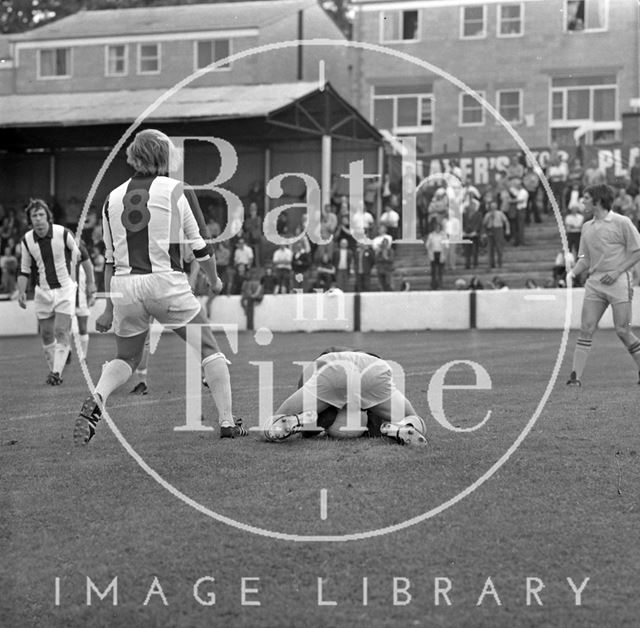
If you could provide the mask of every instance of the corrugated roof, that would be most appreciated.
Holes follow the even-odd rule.
[[[289,16],[293,12],[311,6],[316,6],[316,0],[262,0],[256,1],[122,9],[83,11],[19,35],[19,41],[32,41],[86,37],[100,37],[156,33],[168,33],[239,28],[258,27]]]
[[[148,90],[120,91],[0,96],[0,127],[79,125],[98,124],[131,123],[168,90],[162,89]],[[239,85],[193,88],[183,88],[149,115],[146,120],[155,121],[261,117],[288,105],[318,89],[318,81],[275,84]]]

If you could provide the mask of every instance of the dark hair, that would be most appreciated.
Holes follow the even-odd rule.
[[[28,204],[26,208],[25,207],[25,212],[30,223],[31,223],[31,212],[39,210],[44,210],[48,217],[49,222],[53,224],[53,213],[44,200],[36,198],[37,199],[30,199]]]
[[[599,203],[604,209],[609,210],[611,209],[615,195],[613,188],[606,184],[596,184],[585,187],[583,195],[589,194],[595,205]]]

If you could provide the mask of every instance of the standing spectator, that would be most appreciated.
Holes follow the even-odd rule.
[[[463,239],[467,241],[463,245],[463,251],[466,269],[477,268],[480,244],[480,237],[482,230],[482,225],[483,217],[480,211],[480,201],[472,193],[463,207]]]
[[[452,212],[450,216],[443,221],[442,226],[446,237],[445,258],[448,269],[453,271],[456,267],[457,250],[458,242],[461,240],[462,228],[459,218]]]
[[[347,290],[349,276],[353,271],[353,253],[346,238],[342,238],[339,242],[339,248],[334,252],[332,261],[335,268],[335,279],[337,287],[344,292]]]
[[[314,286],[316,289],[320,289],[324,291],[329,290],[335,280],[335,267],[332,262],[331,257],[328,252],[323,252],[316,269],[316,280]]]
[[[243,227],[243,231],[245,235],[247,244],[250,246],[253,252],[253,257],[256,266],[260,267],[262,263],[261,256],[262,220],[258,213],[258,206],[256,202],[251,202],[248,209],[249,213],[248,217],[244,220]]]
[[[237,268],[241,264],[245,266],[247,270],[252,267],[254,259],[254,254],[252,248],[246,243],[245,239],[241,236],[237,240],[233,258],[234,267]]]
[[[431,272],[431,290],[440,290],[443,286],[443,279],[444,257],[446,250],[446,236],[439,221],[434,220],[425,244]]]
[[[483,219],[483,227],[486,231],[488,237],[489,257],[489,268],[492,269],[496,266],[496,261],[499,268],[502,268],[502,257],[505,244],[505,235],[510,234],[510,227],[509,222],[505,214],[500,210],[496,201],[492,201],[488,212]]]
[[[437,188],[429,205],[428,213],[429,225],[433,225],[433,218],[437,218],[439,223],[441,223],[443,219],[447,217],[449,213],[449,199],[445,188],[442,187]]]
[[[248,277],[248,269],[246,265],[242,263],[238,263],[235,267],[232,281],[229,292],[230,295],[234,295],[236,296],[242,294],[242,287],[245,281]]]
[[[533,169],[529,168],[525,173],[523,180],[523,185],[529,195],[526,209],[525,220],[526,224],[530,224],[532,218],[537,223],[541,223],[541,219],[538,204],[538,193],[540,186],[540,181],[538,176]]]
[[[526,210],[528,203],[528,191],[523,187],[521,179],[513,179],[511,182],[510,193],[515,206],[515,219],[514,224],[515,228],[514,239],[514,246],[525,245],[524,236]]]
[[[568,248],[575,256],[577,259],[581,234],[582,226],[584,222],[584,217],[579,210],[580,208],[578,204],[574,204],[569,207],[569,212],[565,218],[565,227],[568,243]]]
[[[296,230],[296,235],[301,236],[300,239],[293,243],[292,248],[293,257],[292,258],[292,270],[296,289],[300,288],[305,292],[307,288],[308,273],[311,266],[311,247],[309,239],[306,233],[302,233],[302,228],[300,225]]]
[[[525,173],[523,164],[520,161],[518,155],[512,155],[510,158],[510,162],[506,170],[506,177],[508,180],[517,178],[518,179],[523,179]]]
[[[387,232],[387,228],[383,225],[378,226],[378,235],[373,239],[372,244],[375,253],[381,248],[383,240],[387,240],[390,246],[393,242],[391,236]]]
[[[351,231],[349,222],[349,215],[340,217],[340,223],[334,235],[334,241],[339,242],[343,239],[346,239],[350,250],[355,250],[357,243]]]
[[[100,292],[104,291],[105,258],[102,252],[102,248],[99,246],[94,246],[92,249],[91,257],[94,268],[94,274],[96,285],[96,290]]]
[[[597,159],[592,159],[589,164],[589,166],[585,169],[582,182],[583,189],[587,186],[605,184],[606,182],[606,174],[599,168]]]
[[[282,244],[277,248],[273,255],[273,260],[274,273],[276,281],[276,293],[287,294],[290,290],[293,254],[291,248],[287,245]]]
[[[221,293],[229,295],[234,274],[231,262],[231,250],[229,244],[223,240],[213,245],[218,274],[223,285]]]
[[[15,254],[15,247],[7,245],[4,250],[2,255],[0,258],[0,266],[2,279],[2,283],[0,287],[0,292],[6,294],[13,296],[16,291],[17,272],[18,264],[18,259]]]
[[[561,214],[564,215],[566,209],[565,204],[565,188],[568,177],[568,168],[566,160],[561,154],[557,153],[550,161],[547,168],[547,176],[552,193],[558,205]],[[545,207],[545,213],[548,213],[548,209],[550,205],[550,201],[549,197],[545,195],[546,202]]]
[[[370,291],[370,284],[371,272],[375,262],[375,254],[371,246],[359,242],[354,258],[355,278],[355,292],[366,292]]]
[[[249,316],[252,311],[255,304],[261,302],[264,296],[263,285],[258,277],[259,269],[253,267],[249,272],[241,287],[241,305],[247,316]]]
[[[383,238],[380,243],[380,247],[375,254],[375,263],[380,287],[382,291],[391,291],[392,289],[391,283],[394,267],[394,253],[389,239]]]
[[[615,212],[628,217],[635,225],[635,210],[633,197],[629,194],[624,186],[619,186],[617,192],[616,196],[613,202],[612,209]]]
[[[276,280],[273,272],[273,268],[270,264],[265,266],[264,273],[261,278],[260,281],[263,290],[263,294],[267,294],[271,295],[275,294],[277,286]]]
[[[567,184],[565,196],[565,207],[569,207],[570,201],[569,197],[572,190],[577,190],[578,197],[580,197],[582,192],[582,185],[584,174],[584,169],[579,157],[574,157],[569,167],[567,180]]]
[[[566,279],[567,267],[570,271],[575,264],[575,257],[571,251],[565,256],[564,252],[561,249],[556,256],[552,270],[552,274],[555,287],[566,287]],[[573,287],[577,287],[581,284],[577,280],[573,282]]]
[[[380,225],[384,225],[387,229],[387,231],[393,240],[396,240],[398,236],[399,225],[400,221],[400,215],[391,205],[387,205],[380,217],[379,222]]]

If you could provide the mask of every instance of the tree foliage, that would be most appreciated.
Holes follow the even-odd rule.
[[[0,0],[0,32],[4,34],[23,32],[75,13],[80,10],[91,10],[114,9],[153,6],[182,5],[204,3],[228,2],[230,0]],[[350,33],[349,4],[348,0],[319,0],[320,4],[348,37]]]

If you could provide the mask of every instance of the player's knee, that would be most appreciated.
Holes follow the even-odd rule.
[[[625,343],[628,339],[630,328],[629,324],[622,325],[615,325],[615,331],[618,337]]]
[[[70,341],[70,332],[68,328],[64,327],[55,327],[54,330],[54,336],[56,341],[63,344],[68,344]]]

